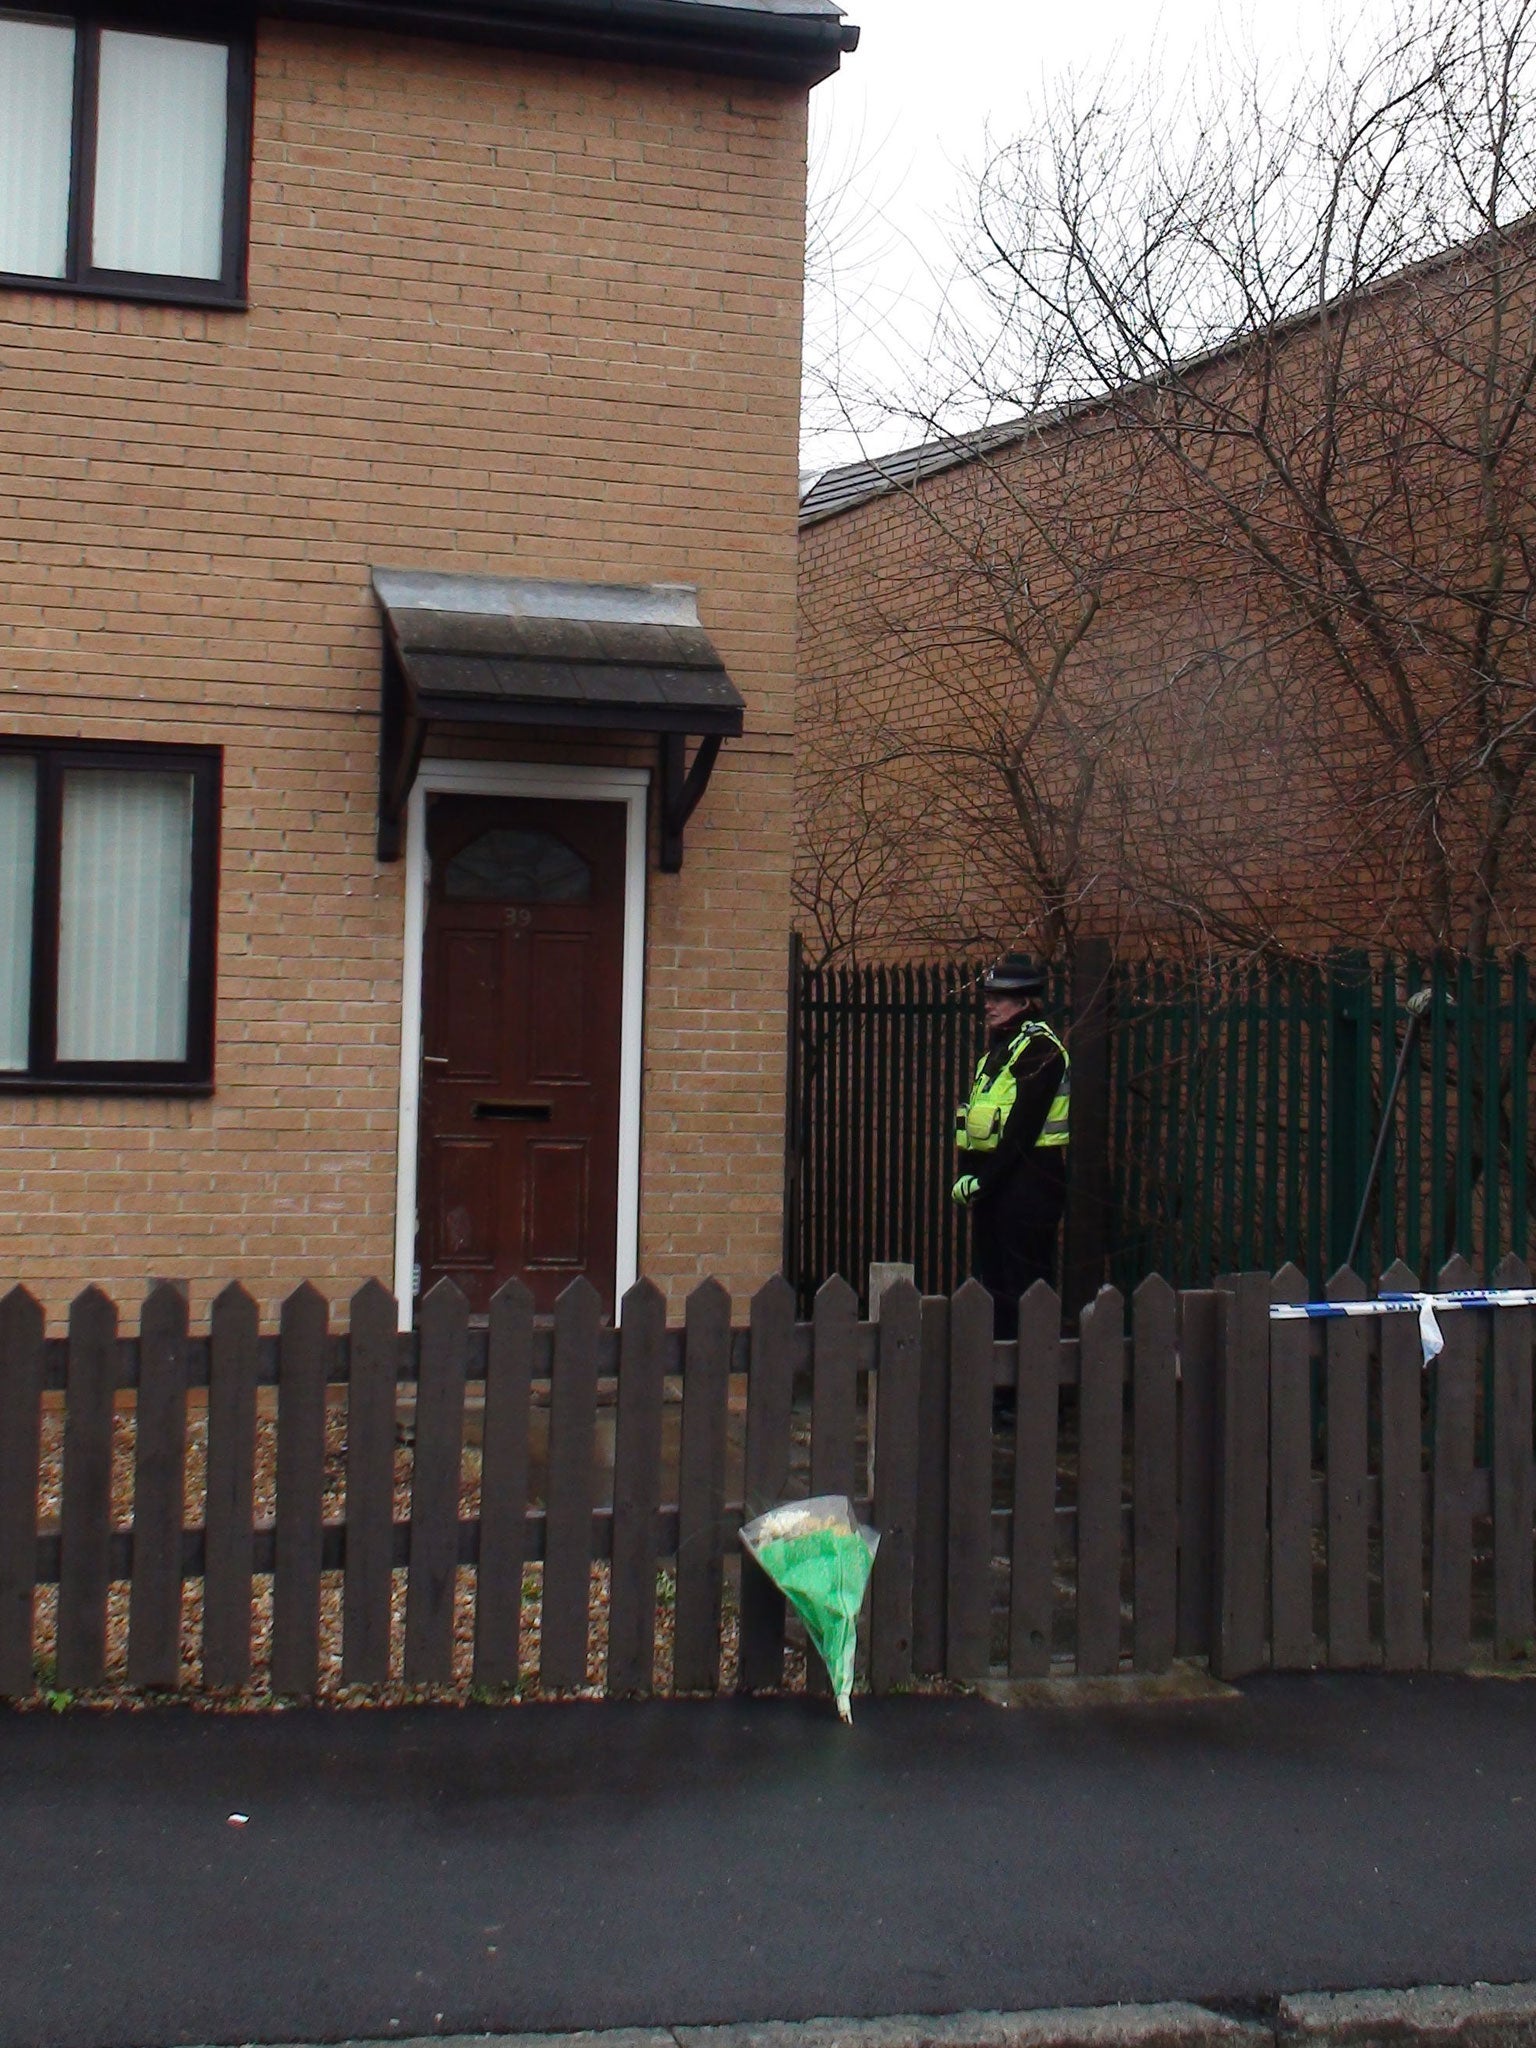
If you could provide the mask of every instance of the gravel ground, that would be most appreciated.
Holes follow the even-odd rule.
[[[342,1573],[322,1574],[320,1698],[332,1704],[365,1706],[405,1704],[433,1700],[465,1702],[478,1696],[472,1685],[475,1570],[467,1566],[459,1571],[455,1604],[453,1685],[406,1686],[402,1673],[407,1574],[394,1573],[390,1685],[386,1687],[347,1687],[341,1682]],[[202,1581],[190,1579],[183,1584],[181,1684],[192,1704],[220,1711],[248,1711],[282,1706],[268,1685],[272,1600],[270,1576],[259,1576],[253,1602],[253,1682],[236,1693],[200,1689]],[[115,1582],[109,1593],[106,1686],[65,1698],[51,1685],[56,1639],[57,1588],[38,1587],[34,1638],[42,1689],[32,1706],[107,1704],[141,1707],[153,1700],[126,1685],[129,1586]],[[533,1563],[524,1571],[518,1686],[507,1699],[543,1698],[538,1683],[542,1566]],[[608,1566],[594,1562],[589,1613],[587,1685],[568,1697],[601,1697],[607,1652]],[[57,1528],[62,1477],[63,1415],[54,1410],[44,1414],[39,1519],[43,1529]],[[131,1410],[119,1410],[114,1423],[113,1522],[118,1529],[131,1527],[135,1422]],[[324,1516],[331,1523],[345,1516],[345,1402],[335,1402],[327,1414]],[[206,1415],[193,1411],[188,1420],[185,1523],[190,1528],[202,1523],[206,1496]],[[276,1515],[276,1418],[258,1419],[255,1470],[255,1519],[261,1524]],[[672,1693],[673,1572],[664,1566],[659,1569],[654,1690]],[[739,1561],[727,1561],[723,1614],[720,1690],[734,1690],[738,1666],[737,1592]],[[460,1513],[466,1520],[479,1517],[481,1459],[478,1444],[465,1444]],[[412,1452],[403,1442],[395,1454],[395,1517],[400,1522],[409,1518]],[[785,1689],[804,1689],[806,1660],[803,1634],[791,1618]]]

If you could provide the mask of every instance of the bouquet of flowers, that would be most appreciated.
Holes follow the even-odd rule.
[[[741,1543],[796,1610],[827,1669],[841,1720],[850,1723],[857,1620],[866,1592],[879,1539],[877,1531],[858,1522],[852,1501],[842,1496],[823,1496],[774,1508],[741,1527]]]

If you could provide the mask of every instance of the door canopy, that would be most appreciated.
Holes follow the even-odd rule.
[[[660,750],[661,868],[681,868],[683,829],[706,789],[722,741],[743,731],[744,702],[698,618],[695,589],[684,585],[608,585],[374,569],[372,582],[383,616],[378,854],[383,861],[399,858],[404,810],[429,731],[447,726],[479,732],[533,727],[586,733],[655,734]],[[689,735],[699,741],[691,766],[685,757]]]

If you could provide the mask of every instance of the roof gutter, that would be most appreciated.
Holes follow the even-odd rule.
[[[257,12],[269,16],[504,46],[587,59],[651,64],[808,86],[836,72],[843,54],[857,48],[859,29],[835,17],[694,4],[689,0],[439,0],[257,0]]]

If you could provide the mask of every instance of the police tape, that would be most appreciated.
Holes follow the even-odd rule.
[[[1416,1313],[1425,1365],[1443,1350],[1444,1339],[1438,1323],[1438,1311],[1536,1306],[1536,1288],[1519,1289],[1472,1289],[1417,1293],[1387,1293],[1374,1299],[1362,1301],[1269,1304],[1269,1317],[1274,1321],[1326,1320]]]

